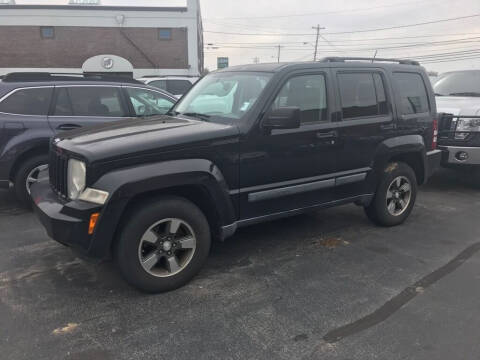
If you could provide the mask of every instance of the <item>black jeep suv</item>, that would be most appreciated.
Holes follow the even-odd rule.
[[[12,182],[17,197],[24,205],[30,205],[30,185],[36,181],[41,170],[47,167],[50,138],[59,132],[83,126],[112,122],[129,117],[141,117],[152,115],[165,114],[178,100],[168,93],[128,78],[82,74],[22,73],[9,73],[0,82],[0,188],[8,188]]]
[[[123,121],[94,129],[83,129],[59,136],[52,141],[50,153],[50,183],[42,180],[31,187],[36,213],[52,238],[79,251],[92,259],[115,259],[124,278],[131,284],[150,293],[174,289],[189,281],[201,268],[209,252],[212,238],[226,239],[239,227],[322,208],[354,202],[364,207],[368,217],[380,226],[400,225],[409,215],[414,205],[418,185],[424,183],[440,163],[441,153],[436,149],[435,100],[427,74],[417,62],[401,60],[394,63],[363,61],[358,58],[328,58],[315,63],[262,64],[234,67],[209,74],[195,85],[166,116],[136,121]]]

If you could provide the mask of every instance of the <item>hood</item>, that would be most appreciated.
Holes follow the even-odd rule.
[[[476,115],[480,114],[480,97],[470,97],[448,96],[436,96],[437,112],[449,113],[455,115]]]
[[[236,126],[194,120],[181,117],[160,116],[155,118],[142,119],[134,118],[123,120],[113,123],[66,132],[58,135],[55,141],[57,146],[73,153],[79,154],[85,157],[91,162],[112,160],[116,158],[140,156],[144,154],[150,154],[200,146],[207,146],[216,140],[234,137],[238,137],[238,130]]]

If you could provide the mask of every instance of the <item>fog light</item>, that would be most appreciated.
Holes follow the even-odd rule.
[[[460,152],[457,152],[455,156],[457,160],[462,161],[464,161],[468,159],[468,157],[469,157],[467,152],[463,151],[458,151]]]

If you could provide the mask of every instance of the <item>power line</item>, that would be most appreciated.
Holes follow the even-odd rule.
[[[446,37],[468,35],[480,35],[480,32],[471,32],[467,33],[454,33],[446,34],[444,33],[438,34],[420,35],[412,36],[392,37],[374,38],[350,39],[352,38],[344,39],[336,39],[334,40],[338,45],[338,42],[348,42],[371,41],[396,40],[409,39],[427,38],[432,37]],[[215,42],[215,44],[241,45],[242,44],[249,45],[253,44],[266,45],[271,45],[278,44],[278,42]],[[281,44],[305,44],[305,41],[292,41],[290,42],[281,42]],[[453,39],[449,41],[463,40],[461,39]]]
[[[347,9],[336,10],[321,12],[313,12],[297,14],[283,15],[258,16],[238,17],[228,17],[210,18],[206,18],[205,21],[218,20],[239,20],[246,19],[244,20],[261,19],[284,18],[312,16],[333,14],[363,11],[368,11],[383,8],[387,8],[407,5],[414,4],[418,4],[424,2],[431,2],[435,0],[425,0],[423,1],[411,1],[399,3],[367,7]]]
[[[411,24],[380,28],[338,32],[324,33],[324,35],[349,34],[381,31],[406,28],[426,25],[460,20],[477,17],[480,17],[480,13],[458,17],[442,19],[424,22]],[[230,32],[212,31],[204,30],[205,33],[209,33],[229,35],[250,36],[315,36],[315,34],[309,33],[244,33]]]
[[[474,56],[470,56],[460,57],[448,59],[431,60],[423,62],[421,63],[424,64],[432,64],[437,63],[450,62],[466,60],[480,59],[480,55],[476,55]]]

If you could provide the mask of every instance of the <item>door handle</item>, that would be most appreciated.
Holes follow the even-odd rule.
[[[335,131],[332,131],[328,132],[317,132],[316,135],[317,139],[326,140],[330,139],[334,139],[338,137],[338,133]]]
[[[380,125],[380,129],[383,130],[392,130],[396,129],[396,124],[392,123],[390,124],[386,124]]]
[[[82,127],[81,126],[76,124],[62,124],[56,127],[58,128],[55,129],[62,130],[72,130],[78,128]]]

